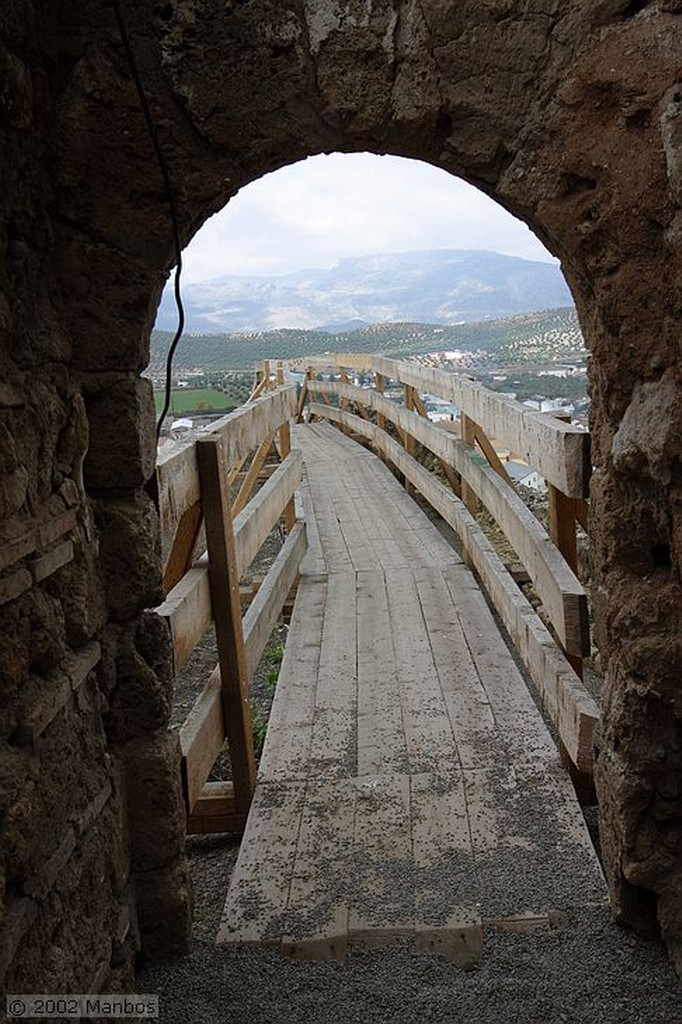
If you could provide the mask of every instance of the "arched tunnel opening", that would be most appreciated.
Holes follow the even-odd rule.
[[[246,183],[305,156],[332,151],[365,151],[419,158],[472,182],[530,225],[562,262],[591,356],[593,594],[606,681],[595,773],[601,811],[604,864],[615,915],[627,924],[650,928],[655,916],[677,968],[682,931],[679,889],[680,654],[679,401],[679,15],[674,6],[572,3],[553,15],[510,4],[503,19],[490,5],[446,13],[437,3],[278,5],[255,1],[245,4],[138,6],[125,12],[173,183],[182,242]],[[6,258],[2,273],[2,540],[3,821],[5,990],[101,991],[103,985],[128,984],[139,943],[152,955],[178,951],[187,943],[190,901],[176,740],[167,728],[173,678],[168,637],[150,609],[163,601],[158,515],[149,486],[156,465],[151,387],[142,379],[153,317],[173,254],[166,200],[112,10],[62,4],[48,10],[28,2],[2,19],[3,59],[7,80],[2,235]]]

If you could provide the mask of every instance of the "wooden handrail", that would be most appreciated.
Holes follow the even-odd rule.
[[[263,396],[216,421],[206,435],[223,437],[226,463],[231,467],[255,449],[261,442],[296,413],[296,388],[294,384],[286,384],[276,389],[266,392]],[[190,441],[167,452],[161,451],[157,463],[157,478],[162,537],[169,538],[186,510],[200,500],[200,484],[195,440]]]
[[[235,553],[238,579],[247,570],[294,494],[302,475],[301,455],[299,449],[294,449],[247,506],[234,520]],[[176,671],[182,667],[212,621],[212,606],[208,580],[209,552],[204,552],[195,562],[193,566],[168,595],[164,603],[157,608],[157,613],[168,620],[174,650]]]
[[[579,426],[562,422],[552,415],[530,410],[517,401],[498,394],[463,376],[424,366],[414,361],[399,361],[373,355],[339,354],[291,361],[291,365],[304,369],[340,371],[349,369],[364,372],[373,371],[381,376],[438,396],[458,406],[462,412],[482,428],[489,437],[494,437],[517,454],[549,482],[569,497],[587,498],[591,471],[589,433]]]

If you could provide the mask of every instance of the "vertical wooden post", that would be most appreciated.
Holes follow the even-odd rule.
[[[548,483],[549,513],[549,535],[573,571],[577,576],[578,568],[575,505],[575,499],[567,497],[564,493],[552,485]],[[579,677],[583,679],[583,658],[570,653],[564,649],[565,655]]]
[[[557,488],[548,483],[549,513],[549,530],[550,536],[563,555],[573,572],[577,574],[578,568],[575,505],[575,499],[568,497]]]
[[[270,386],[270,360],[263,360],[263,378],[265,382],[264,390],[268,390]]]
[[[308,396],[308,383],[312,378],[312,372],[310,368],[308,368],[305,375],[298,398],[296,418],[296,422],[299,423],[303,421],[303,412]]]
[[[406,409],[412,413],[415,409],[415,403],[414,398],[415,394],[413,386],[404,384],[404,400]],[[405,431],[403,438],[403,443],[407,454],[414,458],[416,451],[416,441],[413,435],[409,431]],[[410,494],[415,494],[415,487],[406,479],[404,483],[406,491]]]
[[[461,497],[461,488],[458,475],[448,463],[439,458],[438,462],[444,475],[457,497]],[[415,410],[424,419],[429,419],[426,407],[420,395],[413,389],[413,401]]]
[[[279,429],[279,446],[281,459],[284,460],[291,451],[291,437],[289,420],[286,420]],[[295,522],[295,507],[293,498],[287,505],[284,511],[284,519],[286,532],[290,533],[294,526]],[[277,365],[277,385],[280,386],[284,384],[284,371],[282,362],[280,360]]]
[[[249,683],[243,636],[239,587],[225,452],[221,436],[208,436],[196,440],[209,563],[209,576],[221,679],[221,692],[225,731],[228,739],[234,786],[235,805],[238,813],[247,813],[255,787],[256,777],[249,696]]]
[[[415,408],[414,393],[414,388],[408,385],[404,385],[404,399],[407,410],[413,412]],[[416,450],[416,442],[414,437],[408,432],[405,433],[405,448],[408,454],[414,457]]]
[[[384,395],[386,379],[384,375],[377,372],[375,375],[375,388],[377,393]],[[385,430],[385,418],[382,413],[377,413],[376,418],[376,424],[380,429]]]
[[[340,379],[342,383],[349,384],[349,378],[345,369],[340,369]],[[347,398],[341,397],[339,404],[342,411],[347,411],[349,404]],[[347,435],[351,435],[351,429],[343,425],[341,427],[343,433]]]
[[[578,510],[578,499],[570,498],[553,485],[548,484],[549,514],[549,534],[571,568],[576,575],[578,570],[576,522],[583,509]],[[569,772],[579,803],[583,806],[595,806],[597,802],[594,777],[579,770],[573,763],[564,745],[560,742],[560,753],[564,764]],[[568,652],[555,636],[569,663],[581,680],[584,674],[583,659]],[[566,422],[570,422],[570,415],[560,414],[556,417]]]
[[[461,485],[461,494],[463,502],[471,514],[475,515],[479,508],[479,500],[474,490],[462,478]],[[461,414],[461,439],[473,447],[475,443],[476,423],[464,414]]]
[[[567,496],[557,488],[548,483],[549,517],[549,535],[573,571],[577,576],[578,570],[576,522],[576,500]],[[579,677],[583,679],[583,659],[564,650],[567,658]],[[570,422],[570,415],[558,413],[557,418],[565,422]]]

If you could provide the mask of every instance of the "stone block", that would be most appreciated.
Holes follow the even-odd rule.
[[[667,485],[671,480],[679,455],[679,446],[682,433],[682,406],[679,389],[673,371],[668,371],[659,381],[639,383],[634,390],[632,400],[623,417],[613,440],[612,449],[613,464],[618,472],[646,476],[655,482]]]
[[[112,785],[110,780],[107,780],[102,788],[83,810],[76,815],[74,819],[74,826],[77,836],[86,832],[100,815],[112,796]]]
[[[74,558],[60,570],[58,581],[58,591],[64,612],[67,642],[73,647],[80,647],[93,637],[100,634],[106,620],[106,606],[101,566],[99,561],[97,547],[88,541],[86,536],[79,531],[74,537]],[[57,586],[56,582],[50,584],[50,589]]]
[[[38,582],[50,576],[60,568],[72,561],[74,554],[73,541],[67,540],[48,552],[34,560],[31,564],[31,568],[34,579]]]
[[[25,569],[21,569],[16,572],[0,580],[0,605],[4,604],[15,599],[28,590],[33,584],[33,578],[30,572]]]
[[[155,413],[151,381],[130,375],[103,374],[84,382],[84,396],[89,424],[90,442],[83,469],[85,487],[90,493],[125,492],[141,488],[154,472],[156,455]]]
[[[31,927],[37,917],[38,909],[36,902],[28,897],[16,897],[8,903],[3,919],[0,925],[0,983],[4,977],[16,954],[22,940]]]
[[[109,742],[120,743],[167,727],[170,720],[171,710],[172,686],[170,676],[159,676],[153,667],[149,665],[135,645],[135,633],[125,632],[119,638],[115,655],[113,676],[107,696],[109,707],[104,719]]]
[[[49,676],[57,666],[62,665],[69,652],[64,639],[65,629],[64,611],[61,601],[41,586],[33,586],[24,598],[26,605],[25,613],[29,615],[29,621],[31,640],[30,655],[30,669],[36,674],[43,677]]]
[[[32,525],[27,527],[24,519],[12,521],[14,528],[10,530],[9,523],[5,523],[4,536],[0,536],[0,572],[35,551],[37,544],[37,534]]]
[[[0,474],[6,474],[11,473],[17,468],[18,462],[16,447],[13,436],[5,422],[0,421]]]
[[[41,866],[39,871],[35,876],[24,881],[23,890],[28,896],[38,900],[44,899],[53,887],[62,871],[76,848],[76,835],[73,829],[69,826],[54,852]]]
[[[89,445],[89,427],[85,404],[81,395],[77,393],[74,395],[68,422],[59,435],[57,453],[58,466],[61,472],[80,481],[82,474],[82,467]]]
[[[117,621],[131,619],[145,608],[157,606],[164,598],[161,580],[161,561],[158,517],[153,504],[146,494],[141,492],[128,499],[101,500],[95,503],[95,518],[100,534],[101,565],[103,570],[106,601],[112,618]]]
[[[192,898],[191,879],[184,855],[160,871],[147,873],[137,878],[138,915],[143,953],[152,957],[179,956],[188,953],[191,935]]]
[[[25,397],[21,389],[8,382],[0,382],[0,408],[20,408],[24,406],[25,402]]]
[[[65,314],[68,319],[73,345],[73,363],[82,372],[114,372],[123,369],[139,373],[149,362],[149,336],[160,294],[166,275],[150,268],[147,258],[142,262],[129,255],[123,248],[95,242],[88,238],[73,234],[62,240],[59,268],[61,291],[66,303]],[[118,315],[111,316],[112,307],[118,311]]]
[[[113,748],[124,765],[125,795],[133,854],[132,863],[134,871],[149,872],[159,870],[174,862],[184,853],[186,818],[180,780],[180,748],[177,733],[161,730],[153,734],[139,738]]]
[[[24,505],[27,495],[29,479],[29,474],[25,467],[19,466],[11,472],[3,474],[0,478],[0,518],[8,518],[20,511]]]
[[[37,532],[37,542],[40,547],[46,547],[71,530],[76,526],[77,516],[75,509],[69,509],[50,518],[39,526]]]

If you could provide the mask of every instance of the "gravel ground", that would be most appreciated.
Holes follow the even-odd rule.
[[[304,963],[287,959],[278,952],[253,948],[215,947],[213,937],[228,880],[226,864],[234,858],[235,849],[224,841],[203,839],[198,870],[196,848],[192,854],[196,886],[203,889],[192,952],[180,961],[141,964],[138,977],[140,991],[160,994],[160,1020],[168,1024],[331,1024],[415,1024],[421,1022],[488,1024],[678,1024],[682,1019],[682,990],[658,945],[642,942],[612,924],[605,910],[589,910],[576,914],[560,928],[522,936],[491,930],[486,933],[483,960],[475,971],[465,972],[437,955],[417,954],[407,946],[352,952],[345,962]]]
[[[637,1024],[680,1024],[682,1020],[682,986],[671,969],[660,944],[644,941],[612,923],[603,907],[574,912],[557,928],[523,936],[486,930],[483,959],[477,969],[466,972],[437,955],[417,953],[407,945],[352,952],[344,962],[306,963],[288,959],[278,952],[255,948],[216,947],[215,938],[230,876],[238,851],[238,841],[224,836],[189,837],[188,849],[195,891],[194,942],[189,956],[177,960],[139,964],[138,990],[160,995],[160,1020],[166,1024],[429,1024]]]

